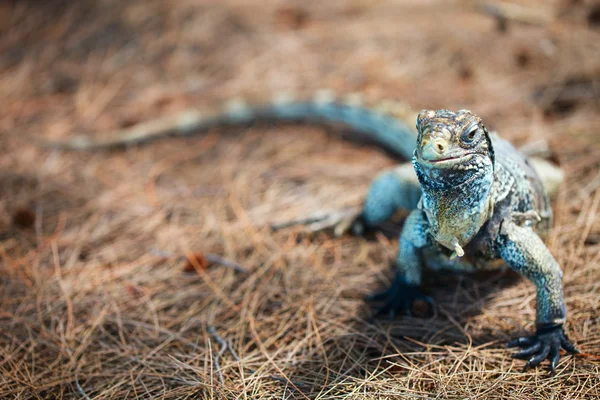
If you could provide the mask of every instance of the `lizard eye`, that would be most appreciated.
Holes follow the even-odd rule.
[[[473,142],[476,138],[478,135],[479,130],[479,126],[478,125],[474,125],[465,131],[461,137],[461,141],[464,143],[469,144]]]

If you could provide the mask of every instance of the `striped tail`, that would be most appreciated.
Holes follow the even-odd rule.
[[[156,119],[94,137],[88,136],[78,136],[61,141],[43,142],[46,147],[65,149],[86,150],[121,147],[139,144],[163,137],[172,136],[188,136],[214,126],[240,125],[263,120],[269,120],[285,122],[305,122],[327,124],[340,124],[365,137],[379,146],[399,157],[411,159],[416,143],[416,131],[413,127],[412,122],[416,114],[400,103],[386,102],[370,107],[361,105],[360,98],[356,95],[340,100],[327,91],[320,91],[311,100],[295,100],[291,97],[282,95],[270,101],[247,102],[240,100],[231,100],[222,107],[203,110],[190,109],[174,116]]]

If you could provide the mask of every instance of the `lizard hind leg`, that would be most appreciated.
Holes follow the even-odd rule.
[[[335,236],[340,236],[348,232],[361,236],[366,229],[370,229],[390,219],[398,209],[412,210],[416,208],[421,195],[420,186],[411,163],[404,163],[382,172],[371,184],[361,210],[357,207],[326,213],[318,213],[305,218],[271,225],[275,230],[294,225],[308,225],[310,231],[315,232],[333,228]]]
[[[529,157],[529,162],[535,170],[538,175],[547,194],[550,199],[554,199],[558,193],[559,187],[564,180],[565,174],[561,168],[550,161],[539,157]]]
[[[390,219],[398,209],[412,210],[416,208],[421,195],[421,189],[412,165],[411,163],[403,163],[396,167],[385,171],[378,176],[372,183],[368,191],[362,210],[358,219],[353,224],[352,229],[355,234],[361,234],[365,228],[371,228]]]

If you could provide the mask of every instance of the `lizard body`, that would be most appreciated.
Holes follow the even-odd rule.
[[[528,359],[527,366],[534,366],[549,358],[553,372],[560,356],[560,348],[576,353],[575,348],[563,332],[566,315],[562,285],[562,270],[540,238],[550,227],[552,212],[541,180],[524,155],[498,136],[490,134],[482,123],[481,119],[466,109],[455,113],[447,110],[422,110],[417,119],[418,140],[412,161],[422,190],[422,199],[406,220],[399,242],[396,277],[392,287],[382,294],[386,302],[382,311],[390,311],[400,308],[408,310],[415,299],[424,297],[419,292],[425,254],[434,254],[436,262],[443,267],[458,269],[475,268],[483,261],[502,259],[513,269],[533,282],[537,290],[536,321],[537,330],[534,336],[521,338],[510,345],[524,347],[515,357]],[[368,210],[364,210],[362,218],[366,224],[371,224]],[[454,258],[468,255],[465,261]]]
[[[127,146],[170,135],[187,135],[215,125],[243,124],[262,119],[284,121],[306,121],[342,124],[364,134],[382,147],[405,159],[412,159],[412,166],[407,163],[382,173],[374,180],[366,196],[361,213],[352,224],[353,231],[359,233],[389,219],[400,208],[412,210],[406,220],[399,241],[395,280],[389,289],[372,297],[385,301],[381,312],[409,311],[414,300],[424,298],[419,288],[424,267],[473,271],[498,265],[487,261],[503,259],[509,267],[531,280],[537,287],[536,335],[520,338],[508,345],[525,347],[515,357],[529,359],[527,366],[534,366],[549,358],[552,372],[558,361],[561,347],[572,353],[577,351],[563,332],[566,314],[562,288],[562,271],[540,238],[550,228],[552,213],[544,186],[555,188],[557,179],[551,175],[555,172],[538,159],[533,163],[522,153],[498,136],[487,131],[480,118],[468,111],[424,110],[417,115],[416,133],[405,121],[407,117],[406,108],[397,103],[388,102],[378,107],[363,107],[356,96],[337,101],[329,92],[322,92],[310,100],[300,101],[285,97],[248,104],[240,101],[232,101],[226,106],[202,111],[192,110],[171,118],[160,119],[121,130],[96,139],[83,136],[61,142],[45,143],[53,147],[72,149],[91,149]]]

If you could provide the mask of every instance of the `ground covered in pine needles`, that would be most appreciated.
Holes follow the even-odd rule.
[[[354,398],[584,399],[600,397],[600,76],[600,9],[590,1],[519,1],[520,7],[483,8],[476,2],[353,0],[343,2],[258,0],[30,1],[0,3],[0,242],[0,393],[2,398],[78,399],[178,398],[315,399]],[[520,145],[545,139],[568,177],[554,203],[556,221],[548,245],[563,268],[569,335],[585,355],[563,357],[553,378],[544,367],[522,372],[523,362],[511,360],[506,341],[534,330],[535,290],[529,282],[509,272],[476,275],[428,274],[425,287],[437,304],[433,317],[369,321],[372,311],[362,297],[389,284],[397,237],[378,233],[369,238],[335,237],[329,232],[310,233],[304,225],[271,231],[271,224],[359,205],[372,177],[396,162],[378,149],[341,140],[338,129],[295,125],[259,125],[210,131],[192,138],[169,139],[123,150],[83,152],[48,150],[36,145],[37,138],[56,139],[76,134],[102,135],[114,129],[241,94],[274,93],[284,90],[307,92],[325,87],[343,93],[359,91],[372,99],[400,99],[415,108],[469,108],[484,118],[488,126]]]

